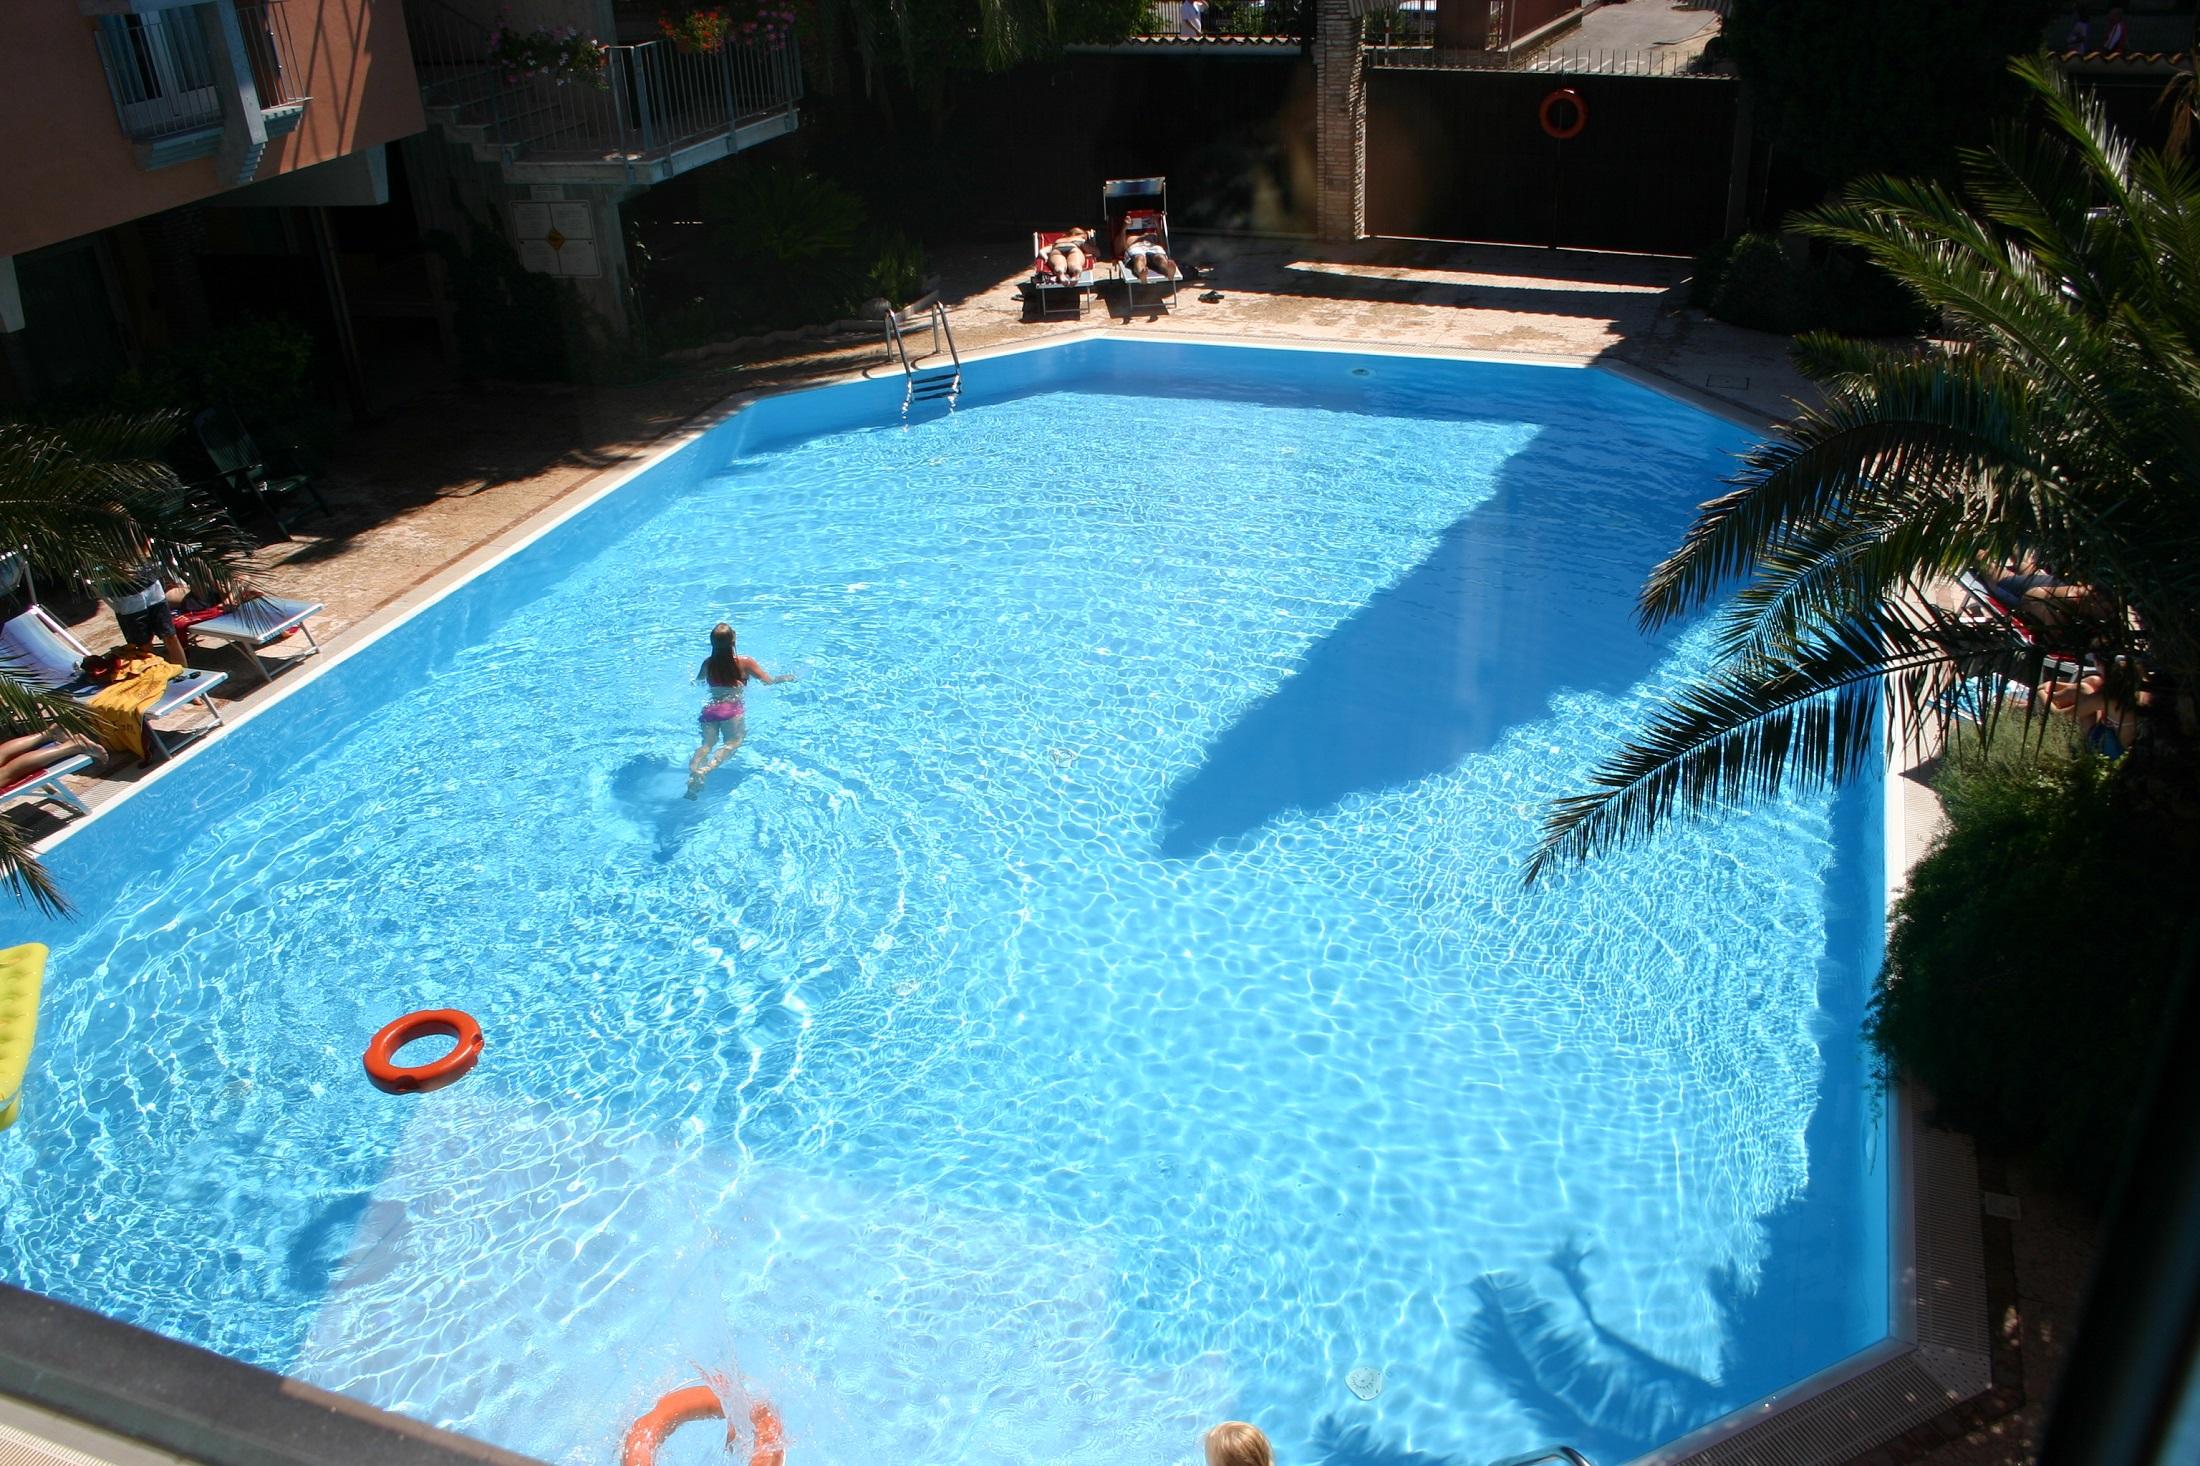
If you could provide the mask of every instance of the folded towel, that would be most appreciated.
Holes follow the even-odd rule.
[[[160,657],[142,655],[123,659],[116,679],[89,700],[99,740],[110,748],[144,758],[146,753],[142,719],[164,694],[167,683],[188,670]]]

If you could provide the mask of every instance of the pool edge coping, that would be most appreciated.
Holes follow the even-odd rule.
[[[229,719],[217,737],[198,739],[156,770],[32,845],[44,856],[224,738],[301,691],[408,622],[760,402],[810,391],[892,379],[896,364],[889,359],[797,385],[737,391],[681,421],[636,460],[604,470],[472,548],[344,629],[341,643]],[[1934,1298],[1921,1287],[1917,1264],[1918,1222],[1929,1193],[1937,1216],[1954,1204],[1983,1216],[1975,1167],[1919,1167],[1915,1133],[1922,1124],[1922,1097],[1906,1084],[1889,1094],[1889,1336],[1636,1457],[1625,1466],[1729,1466],[1729,1449],[1888,1368],[1921,1356],[1917,1322]],[[1778,421],[1634,363],[1597,355],[1479,351],[1438,346],[1326,341],[1295,337],[1150,336],[1113,326],[984,347],[958,357],[958,366],[1066,348],[1093,341],[1368,356],[1600,371],[1753,433],[1773,432]],[[1884,921],[1911,869],[1899,743],[1890,748],[1883,775]],[[1792,1466],[1837,1466],[1903,1435],[1915,1422],[1856,1432],[1855,1447],[1840,1454],[1790,1458]],[[334,1397],[409,1428],[420,1421],[343,1397]],[[1932,1418],[1960,1409],[1980,1392],[1948,1397]],[[206,1352],[149,1330],[135,1330],[183,1351]],[[443,1458],[453,1462],[483,1459],[462,1452]],[[222,1363],[250,1371],[256,1367],[215,1355]],[[0,1350],[0,1367],[17,1361]],[[313,1390],[289,1376],[271,1376]]]

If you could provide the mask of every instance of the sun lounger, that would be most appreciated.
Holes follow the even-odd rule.
[[[89,814],[88,809],[62,781],[64,776],[78,772],[92,765],[94,761],[90,755],[79,753],[36,771],[0,789],[0,804],[7,804],[19,799],[43,799],[58,803],[79,814]]]
[[[191,639],[211,639],[242,648],[263,682],[270,680],[270,671],[257,653],[274,643],[295,633],[303,635],[307,647],[285,661],[284,666],[317,654],[320,649],[306,621],[323,610],[323,604],[269,596],[259,596],[207,614],[184,614],[177,617],[178,628]]]
[[[90,651],[41,606],[35,604],[0,626],[0,671],[37,691],[62,694],[87,705],[104,689],[84,675],[80,667]],[[226,680],[227,673],[193,669],[172,678],[141,716],[149,747],[170,756],[177,746],[224,724],[209,694]],[[166,737],[153,721],[195,702],[201,703],[208,721]]]
[[[1103,183],[1104,253],[1100,258],[1115,265],[1117,277],[1123,284],[1127,309],[1146,303],[1166,310],[1174,303],[1183,271],[1177,262],[1168,230],[1165,177],[1109,180]],[[1164,275],[1140,281],[1126,256],[1128,247],[1118,250],[1119,241],[1139,235],[1159,244],[1173,267]],[[1140,291],[1150,292],[1149,298],[1141,302]]]
[[[1048,265],[1047,252],[1070,231],[1035,231],[1033,235],[1033,273],[1031,287],[1038,306],[1038,314],[1043,318],[1059,315],[1082,315],[1094,281],[1092,266],[1094,247],[1098,241],[1088,237],[1080,246],[1086,255],[1086,269],[1074,274],[1063,274]],[[1050,302],[1050,297],[1059,297],[1067,293],[1068,306],[1059,308]]]
[[[2038,631],[2024,619],[2015,605],[2005,599],[1976,573],[1967,570],[1956,573],[1955,582],[1965,597],[1958,614],[1981,621],[2003,626],[2028,646],[2041,647],[2046,653],[2045,667],[2062,675],[2076,676],[2089,659],[2085,654],[2043,648]]]

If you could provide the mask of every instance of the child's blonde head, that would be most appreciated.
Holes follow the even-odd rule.
[[[1269,1439],[1256,1427],[1245,1422],[1229,1421],[1214,1426],[1205,1436],[1205,1451],[1207,1466],[1275,1466]]]

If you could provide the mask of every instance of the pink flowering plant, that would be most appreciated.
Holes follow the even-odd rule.
[[[604,43],[569,26],[526,30],[515,27],[505,12],[491,29],[489,57],[508,85],[540,77],[562,86],[578,80],[599,89],[606,88],[609,50]]]
[[[731,38],[746,44],[772,48],[785,44],[791,37],[795,28],[796,12],[794,0],[738,0],[731,8]]]

